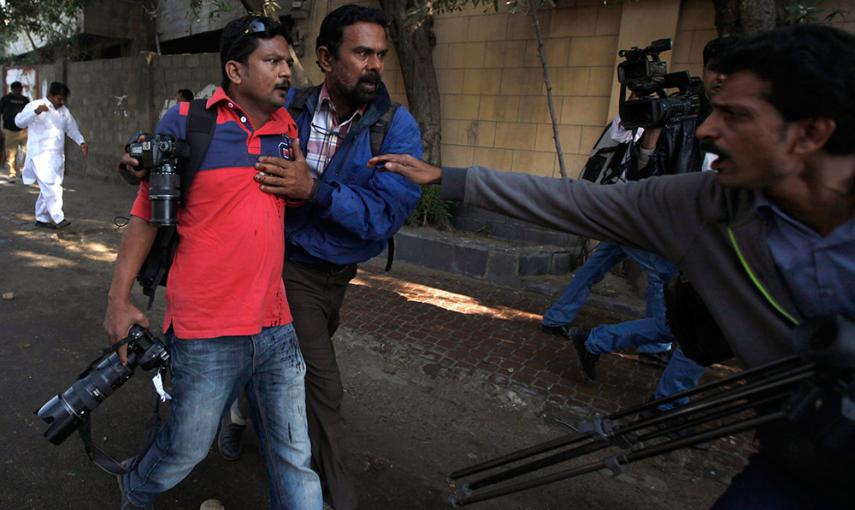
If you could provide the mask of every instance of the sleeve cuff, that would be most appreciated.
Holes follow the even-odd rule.
[[[441,198],[444,200],[463,201],[465,196],[465,186],[468,169],[464,168],[444,167],[442,175],[441,192]]]
[[[332,200],[332,194],[334,190],[334,187],[328,183],[324,182],[320,180],[316,180],[313,186],[313,196],[310,200],[310,202],[317,205],[322,208],[326,208],[330,207]]]

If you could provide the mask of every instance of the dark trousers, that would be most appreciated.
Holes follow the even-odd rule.
[[[711,510],[843,510],[852,507],[852,500],[845,501],[846,496],[836,496],[831,489],[820,484],[813,484],[785,472],[773,462],[761,453],[753,455],[745,469],[734,477],[730,485],[714,504]]]
[[[307,366],[305,381],[307,414],[313,465],[335,510],[351,510],[357,508],[358,500],[355,488],[345,468],[340,444],[343,420],[341,413],[343,387],[331,338],[339,325],[340,310],[347,286],[356,273],[356,265],[340,267],[316,266],[297,263],[288,260],[285,264],[283,275],[288,300],[302,353]]]

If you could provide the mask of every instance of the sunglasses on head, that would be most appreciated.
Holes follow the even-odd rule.
[[[277,31],[281,26],[280,23],[270,18],[264,17],[258,17],[250,20],[242,32],[242,37],[253,34]]]
[[[229,55],[233,52],[234,48],[238,46],[246,37],[256,35],[273,35],[281,32],[282,24],[268,17],[257,17],[249,20],[242,30],[240,35],[231,45],[229,49]]]

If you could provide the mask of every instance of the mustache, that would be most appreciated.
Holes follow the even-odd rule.
[[[290,81],[288,80],[284,80],[284,81],[276,83],[275,86],[276,89],[283,89],[288,90],[290,87]]]
[[[699,142],[699,146],[702,151],[715,154],[721,159],[725,159],[730,158],[730,154],[726,151],[722,149],[714,143],[708,140],[702,140]]]
[[[378,85],[382,79],[380,74],[373,71],[371,71],[360,77],[358,81],[361,83],[369,83],[374,85]]]

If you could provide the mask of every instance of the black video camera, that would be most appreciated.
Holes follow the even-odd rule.
[[[115,349],[94,361],[66,391],[53,397],[38,409],[35,414],[50,426],[44,435],[51,443],[59,445],[86,420],[94,409],[132,376],[137,365],[146,371],[157,368],[165,368],[169,361],[169,354],[163,343],[148,330],[135,324],[130,330],[128,337],[116,345],[126,344],[128,348],[127,365],[122,365]]]
[[[653,41],[647,48],[634,47],[628,50],[619,50],[619,56],[626,59],[617,67],[618,79],[621,85],[619,108],[622,126],[627,129],[656,127],[698,116],[702,102],[703,93],[703,85],[700,78],[690,76],[688,72],[667,73],[667,62],[660,60],[659,53],[672,49],[671,40],[666,38]],[[636,97],[632,99],[627,99],[626,89],[632,90]],[[676,93],[668,95],[668,89],[677,89]]]
[[[142,134],[146,138],[141,141],[132,141],[126,145],[125,149],[128,154],[139,161],[141,167],[150,170],[149,179],[149,197],[152,203],[152,212],[150,223],[157,225],[168,226],[177,224],[176,214],[181,198],[181,180],[178,171],[179,162],[189,157],[190,149],[188,144],[169,135],[157,134],[158,135]],[[139,135],[132,138],[138,140]]]

